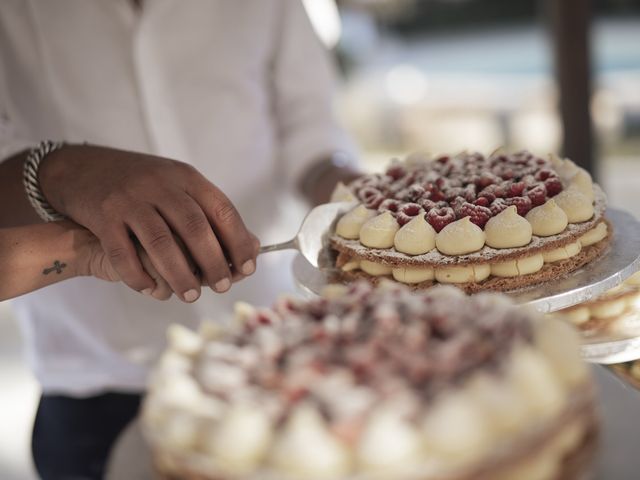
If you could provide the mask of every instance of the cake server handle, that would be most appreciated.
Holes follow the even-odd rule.
[[[319,267],[319,257],[324,247],[323,240],[338,216],[356,206],[358,202],[337,202],[320,205],[311,210],[306,216],[296,236],[292,239],[288,241],[271,245],[261,246],[259,253],[263,253],[290,249],[298,250],[314,267]]]
[[[295,238],[288,241],[274,244],[270,245],[260,246],[259,254],[277,251],[293,249],[298,249],[297,239]]]

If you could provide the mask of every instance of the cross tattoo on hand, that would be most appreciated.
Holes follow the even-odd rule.
[[[61,274],[63,270],[67,265],[66,263],[61,263],[60,261],[56,260],[55,260],[52,267],[46,268],[45,268],[42,273],[46,275],[55,271],[57,274]]]

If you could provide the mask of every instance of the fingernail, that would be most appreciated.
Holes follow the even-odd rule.
[[[154,289],[148,288],[143,290],[139,293],[141,293],[148,296],[152,294],[153,290]]]
[[[243,264],[241,268],[241,272],[245,275],[251,275],[255,270],[255,264],[253,260],[248,260]]]
[[[183,294],[183,297],[186,302],[193,302],[198,299],[199,295],[197,290],[193,289],[189,290]]]
[[[226,291],[230,288],[231,284],[230,279],[226,278],[219,281],[215,284],[214,288],[216,291],[221,293]]]

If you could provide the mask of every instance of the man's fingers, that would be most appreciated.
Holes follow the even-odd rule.
[[[260,240],[253,234],[251,233],[253,249],[255,257],[257,257],[259,253],[261,244]]]
[[[151,293],[152,297],[159,300],[167,300],[172,296],[173,292],[170,286],[158,272],[146,253],[142,248],[138,248],[139,257],[146,272],[153,278],[157,285]]]
[[[242,219],[229,199],[214,185],[204,179],[196,183],[189,189],[188,193],[201,207],[213,227],[215,233],[235,270],[244,275],[251,275],[255,270],[255,262],[257,253],[255,248],[254,237],[247,229]]]
[[[172,229],[186,245],[191,257],[197,265],[206,283],[217,292],[222,293],[228,290],[231,286],[231,274],[227,260],[207,218],[201,207],[187,193],[179,197],[169,197],[164,204],[157,207]]]
[[[117,273],[121,280],[131,288],[142,293],[150,293],[154,289],[156,285],[154,281],[145,271],[141,264],[134,245],[124,225],[107,227],[104,232],[95,232],[100,240],[105,256]]]
[[[191,270],[184,253],[177,244],[169,227],[163,218],[153,207],[139,208],[126,222],[136,236],[159,274],[167,281],[173,291],[185,302],[194,302],[200,295],[200,282]]]

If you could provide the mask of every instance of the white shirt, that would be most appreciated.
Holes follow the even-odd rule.
[[[0,159],[44,139],[91,143],[167,156],[191,163],[232,198],[249,227],[265,242],[291,237],[302,212],[290,210],[291,198],[278,192],[290,191],[304,169],[327,152],[348,148],[333,119],[331,102],[332,78],[329,62],[298,0],[145,0],[142,12],[137,12],[129,0],[0,0]],[[290,255],[261,256],[253,278],[234,286],[229,294],[206,293],[194,306],[174,300],[162,304],[119,285],[86,278],[61,283],[13,301],[25,331],[29,358],[45,392],[86,395],[105,390],[140,390],[144,385],[148,369],[163,347],[165,327],[176,321],[195,327],[203,319],[224,320],[237,299],[263,304],[271,303],[279,291],[292,289],[288,263]]]

